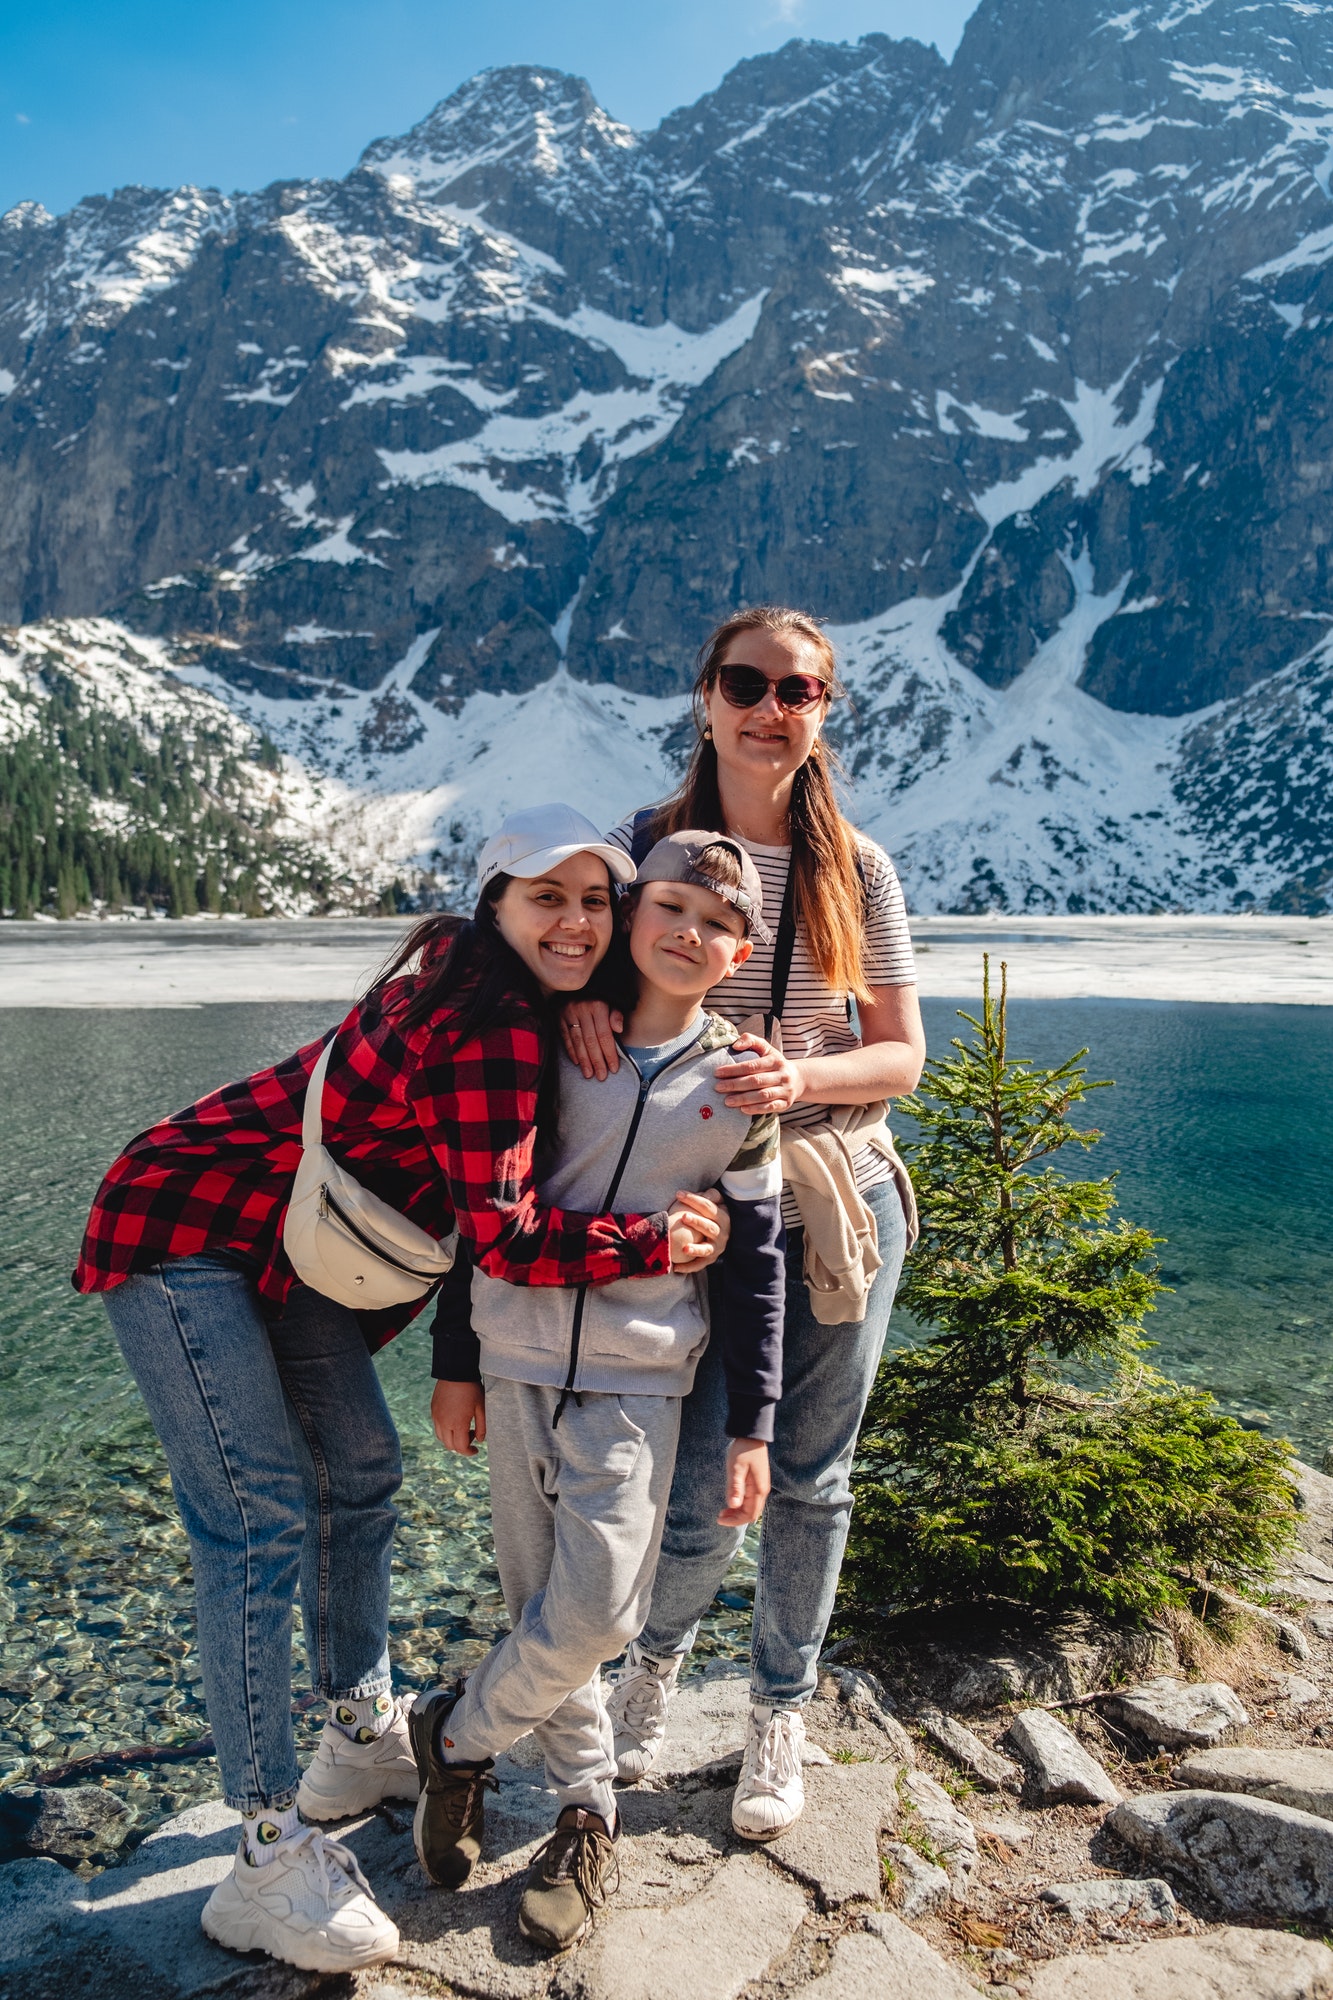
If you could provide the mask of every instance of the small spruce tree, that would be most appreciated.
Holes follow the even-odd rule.
[[[1008,1054],[1007,967],[994,1001],[986,959],[981,1020],[963,1013],[973,1036],[952,1041],[953,1055],[929,1064],[920,1094],[904,1102],[921,1134],[906,1150],[922,1210],[922,1236],[905,1270],[899,1301],[929,1333],[924,1343],[887,1356],[872,1397],[854,1481],[858,1498],[844,1574],[844,1620],[868,1610],[998,1599],[1140,1617],[1186,1602],[1193,1586],[1266,1577],[1295,1534],[1289,1447],[1239,1427],[1206,1393],[1171,1382],[1145,1364],[1142,1321],[1159,1291],[1150,1232],[1113,1218],[1116,1179],[1069,1179],[1049,1163],[1065,1146],[1092,1147],[1101,1134],[1071,1126],[1068,1115],[1093,1089],[1077,1055],[1049,1070]]]

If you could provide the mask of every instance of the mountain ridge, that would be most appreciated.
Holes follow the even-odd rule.
[[[561,676],[676,716],[698,640],[737,601],[797,600],[843,637],[858,713],[840,725],[861,819],[901,857],[910,892],[930,907],[1244,906],[1328,898],[1328,832],[1319,795],[1332,608],[1327,587],[1333,11],[1305,0],[982,0],[949,64],[920,42],[786,43],[641,134],[610,119],[581,79],[519,64],[473,77],[402,136],[373,141],[343,180],[278,184],[253,194],[126,190],[49,219],[23,204],[0,222],[0,615],[18,624],[106,615],[159,644],[311,770],[345,760],[333,691],[383,715],[376,742],[430,740],[446,765],[492,697],[508,698],[514,729]],[[479,828],[468,805],[463,836],[405,846],[395,869],[432,895],[463,879]],[[1229,787],[1249,800],[1244,830],[1218,806]],[[596,758],[585,744],[578,779],[597,798]]]

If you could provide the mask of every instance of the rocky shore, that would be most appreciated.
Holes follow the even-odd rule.
[[[720,1663],[683,1687],[660,1769],[622,1797],[621,1887],[588,1942],[562,1960],[545,1960],[518,1939],[514,1918],[524,1864],[551,1825],[551,1804],[530,1739],[502,1762],[483,1864],[458,1896],[431,1890],[413,1858],[409,1809],[390,1807],[343,1830],[403,1935],[399,1962],[353,1979],[304,1975],[214,1948],[198,1929],[202,1900],[231,1863],[236,1816],[208,1805],[169,1820],[124,1862],[98,1867],[117,1842],[118,1804],[109,1788],[0,1795],[7,1835],[34,1850],[0,1869],[0,2000],[189,2000],[206,1995],[381,2000],[459,1993],[481,2000],[752,2000],[1092,2000],[1333,2000],[1333,1700],[1333,1479],[1300,1467],[1301,1547],[1260,1618],[1238,1616],[1224,1644],[1184,1627],[1120,1634],[1089,1620],[959,1620],[865,1636],[834,1650],[809,1715],[808,1811],[788,1836],[758,1851],[731,1835],[728,1806],[745,1726],[745,1678]]]

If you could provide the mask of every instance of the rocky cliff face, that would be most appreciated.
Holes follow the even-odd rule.
[[[915,896],[934,906],[1097,907],[1327,901],[1327,590],[1333,9],[1301,0],[982,0],[951,65],[915,42],[789,43],[643,136],[610,120],[576,78],[516,68],[478,76],[402,138],[377,141],[343,182],[282,184],[249,196],[128,189],[54,219],[26,206],[0,220],[0,616],[15,622],[113,613],[297,755],[351,787],[422,796],[422,744],[435,744],[444,789],[431,827],[396,857],[456,875],[527,752],[533,705],[582,704],[588,740],[565,781],[598,797],[608,755],[655,784],[695,647],[718,615],[747,598],[794,599],[837,629],[858,704],[843,733],[861,819],[902,854]],[[592,721],[624,698],[639,719],[635,744],[600,746]],[[503,741],[498,792],[469,775]]]

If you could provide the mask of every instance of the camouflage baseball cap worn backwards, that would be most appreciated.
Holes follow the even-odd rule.
[[[773,937],[763,920],[763,892],[760,877],[751,857],[734,839],[711,832],[689,829],[675,832],[660,839],[638,866],[636,886],[652,881],[687,883],[703,887],[733,905],[745,919],[748,933],[767,945]],[[737,887],[716,879],[701,863],[707,849],[721,846],[737,858],[741,879]]]

